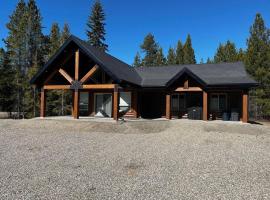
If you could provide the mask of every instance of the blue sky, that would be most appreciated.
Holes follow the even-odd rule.
[[[227,40],[231,40],[235,42],[238,48],[246,48],[246,40],[249,34],[249,29],[254,20],[255,14],[259,11],[263,16],[267,25],[270,23],[270,0],[225,0],[221,1],[215,0],[149,0],[138,0],[134,1],[120,0],[102,0],[106,15],[106,39],[109,46],[109,53],[130,64],[133,62],[134,56],[139,49],[145,35],[150,32],[154,34],[157,41],[163,48],[166,53],[170,46],[175,46],[180,38],[183,42],[190,32],[198,63],[201,58],[206,59],[213,56],[218,44]],[[72,34],[86,40],[85,32],[87,17],[90,11],[92,0],[36,0],[41,11],[43,18],[44,33],[48,34],[50,27],[53,22],[57,22],[62,26],[66,21],[70,26]],[[0,0],[0,39],[7,37],[7,31],[5,25],[9,20],[8,16],[12,13],[18,1],[16,0]],[[0,47],[4,45],[1,40]]]

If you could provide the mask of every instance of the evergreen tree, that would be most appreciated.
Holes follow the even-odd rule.
[[[183,52],[184,54],[183,59],[183,63],[186,64],[196,64],[196,62],[194,50],[192,46],[191,36],[188,34],[186,41],[183,48]]]
[[[233,62],[237,61],[238,57],[238,53],[234,43],[229,41],[227,41],[226,44],[220,44],[218,48],[214,57],[214,61],[215,63],[226,62]]]
[[[15,96],[15,89],[14,91],[15,86],[15,82],[13,81],[15,77],[14,69],[12,68],[8,59],[8,55],[1,47],[0,52],[0,111],[5,111],[9,112],[14,111],[13,108],[14,110]]]
[[[136,67],[138,67],[142,65],[141,57],[140,56],[139,52],[137,52],[135,57],[134,60],[133,66]]]
[[[68,24],[66,23],[65,22],[62,33],[61,34],[61,45],[69,38],[71,34],[70,33],[70,29]]]
[[[26,34],[24,39],[26,40],[27,44],[27,70],[23,80],[23,116],[28,118],[36,116],[36,107],[38,104],[38,97],[36,89],[31,86],[29,82],[33,75],[37,73],[37,72],[44,63],[44,56],[42,50],[43,40],[42,27],[41,23],[42,19],[40,11],[36,4],[36,0],[29,0],[27,6],[26,12],[27,22],[27,29]]]
[[[141,44],[141,48],[145,55],[143,59],[142,60],[143,65],[146,66],[155,66],[157,62],[157,56],[159,48],[159,46],[155,40],[154,35],[153,35],[149,33],[144,39],[144,41],[142,45]]]
[[[245,60],[245,51],[241,48],[240,48],[237,54],[237,61],[241,61],[244,62]]]
[[[246,66],[248,73],[254,77],[260,84],[260,87],[256,89],[257,100],[256,100],[259,107],[260,112],[265,115],[270,115],[270,57],[270,49],[269,32],[266,27],[263,19],[261,15],[257,14],[255,18],[254,24],[250,27],[250,36],[247,41],[247,49],[245,59]]]
[[[39,8],[37,6],[35,0],[29,0],[28,4],[27,5],[27,27],[26,36],[25,38],[27,42],[28,60],[28,69],[33,66],[38,65],[35,67],[40,68],[44,63],[43,56],[41,52],[43,35],[42,32],[42,27],[41,23],[42,19]]]
[[[166,65],[166,59],[163,53],[163,49],[160,47],[157,53],[156,64],[156,66],[162,66]]]
[[[96,0],[92,8],[91,14],[88,19],[86,34],[87,32],[88,41],[91,45],[96,47],[102,50],[103,51],[107,51],[108,47],[108,46],[105,42],[105,33],[106,35],[105,28],[105,16],[101,2],[98,0]]]
[[[50,56],[54,55],[56,51],[60,48],[61,43],[61,39],[60,30],[58,23],[53,23],[53,24],[51,28],[50,35]]]
[[[184,55],[182,42],[179,40],[177,44],[176,53],[176,64],[184,64]]]
[[[25,39],[27,28],[27,17],[26,15],[27,7],[24,0],[20,0],[17,5],[16,8],[10,17],[10,22],[6,25],[8,30],[8,35],[5,41],[6,46],[8,54],[10,66],[14,71],[15,75],[15,80],[14,78],[15,84],[16,94],[15,109],[19,116],[22,111],[23,95],[23,80],[27,67],[27,54],[28,56],[27,47],[27,43]]]
[[[171,46],[168,51],[167,60],[167,64],[170,65],[175,65],[176,63],[176,58],[175,51]]]

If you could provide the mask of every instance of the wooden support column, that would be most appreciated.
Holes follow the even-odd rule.
[[[77,50],[75,54],[75,80],[79,80],[79,50]]]
[[[114,89],[113,98],[113,116],[114,120],[115,120],[117,121],[119,117],[119,95],[118,86],[116,85]]]
[[[74,103],[73,101],[74,106],[73,115],[74,119],[79,119],[79,108],[80,94],[79,90],[74,90]]]
[[[166,94],[166,119],[171,119],[171,94]]]
[[[134,113],[134,117],[137,118],[138,118],[138,95],[137,91],[132,91],[132,108]]]
[[[40,101],[40,117],[43,118],[46,116],[46,91],[43,87],[41,90]]]
[[[208,120],[208,95],[206,91],[203,91],[203,120],[206,121]]]
[[[248,92],[246,91],[245,90],[242,94],[242,122],[247,123],[248,121]]]
[[[72,94],[72,100],[71,104],[72,102],[71,114],[74,118],[74,92],[75,91],[71,90]]]

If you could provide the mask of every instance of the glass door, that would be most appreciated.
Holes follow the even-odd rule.
[[[100,117],[111,117],[112,115],[112,94],[108,93],[97,93],[99,94],[95,94],[95,116]]]

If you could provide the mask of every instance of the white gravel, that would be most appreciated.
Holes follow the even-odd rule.
[[[234,123],[193,121],[183,120],[115,123],[110,123],[64,120],[37,120],[0,120],[0,199],[133,199],[270,199],[270,132],[269,127],[265,126]]]

